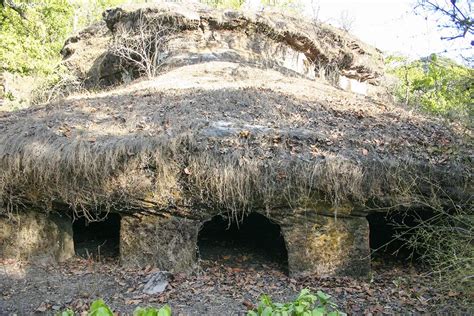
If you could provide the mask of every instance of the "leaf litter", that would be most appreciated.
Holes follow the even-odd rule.
[[[0,261],[0,308],[1,314],[13,314],[53,313],[70,307],[80,313],[87,312],[90,302],[101,297],[120,315],[130,314],[137,306],[158,306],[169,304],[176,315],[241,315],[256,305],[260,296],[265,293],[270,295],[276,301],[286,301],[294,298],[301,289],[321,290],[329,294],[342,310],[351,314],[420,314],[435,313],[471,314],[474,310],[468,294],[452,290],[441,290],[433,287],[433,276],[427,276],[423,267],[415,265],[408,265],[397,262],[374,262],[373,271],[369,279],[356,279],[348,277],[289,277],[282,268],[280,263],[270,262],[237,253],[222,256],[216,260],[201,260],[200,270],[192,275],[177,273],[169,275],[169,283],[164,292],[153,295],[144,294],[143,289],[150,276],[158,270],[150,266],[139,269],[121,267],[117,261],[95,262],[83,259],[76,259],[57,265],[43,266],[11,260]]]

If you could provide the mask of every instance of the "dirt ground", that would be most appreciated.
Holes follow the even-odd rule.
[[[62,264],[54,265],[46,261],[39,260],[32,264],[10,260],[0,261],[0,315],[54,314],[68,307],[81,312],[86,311],[91,301],[102,297],[118,315],[129,315],[138,306],[160,306],[166,303],[170,305],[174,315],[245,315],[247,310],[256,304],[261,294],[268,292],[276,302],[293,299],[302,288],[320,289],[331,295],[341,310],[351,314],[441,314],[472,315],[474,308],[469,302],[473,299],[460,292],[436,290],[430,285],[432,280],[421,267],[374,258],[373,271],[369,279],[361,280],[349,278],[291,278],[286,275],[283,263],[251,252],[247,249],[232,247],[224,243],[201,249],[201,268],[195,275],[189,276],[177,274],[171,276],[169,285],[163,293],[155,295],[143,294],[143,288],[150,274],[157,271],[150,267],[142,269],[127,269],[120,267],[117,260],[109,259],[100,261],[78,257]]]

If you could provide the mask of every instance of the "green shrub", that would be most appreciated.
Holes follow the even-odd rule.
[[[427,203],[433,215],[426,220],[421,217],[417,217],[414,227],[403,223],[394,223],[395,227],[399,232],[395,238],[400,240],[415,253],[419,256],[419,260],[429,265],[430,269],[429,274],[436,276],[436,288],[453,289],[458,290],[468,293],[474,293],[474,216],[472,213],[472,205],[453,205],[450,209],[438,202],[436,203]]]
[[[308,289],[303,289],[295,300],[289,303],[273,303],[271,299],[268,295],[263,295],[257,309],[248,312],[248,316],[322,316],[326,315],[330,316],[347,315],[338,310],[336,304],[331,301],[331,296],[321,291],[317,291],[316,294],[312,294]],[[171,308],[167,305],[158,309],[153,307],[137,307],[132,315],[136,316],[172,316]],[[113,316],[114,314],[110,308],[101,298],[92,302],[88,314],[90,316]],[[70,309],[58,313],[56,316],[73,316],[76,314]]]
[[[277,7],[292,11],[293,13],[297,12],[300,13],[304,9],[299,2],[294,0],[260,0],[261,7]],[[246,0],[200,0],[200,2],[204,3],[212,7],[217,8],[229,8],[239,10],[244,4]]]
[[[47,102],[67,94],[76,89],[79,84],[76,79],[66,70],[60,66],[62,58],[60,52],[66,39],[74,33],[96,21],[100,20],[102,12],[108,7],[115,6],[125,2],[125,0],[103,0],[95,1],[89,0],[79,1],[57,0],[39,0],[35,1],[23,0],[14,1],[22,10],[24,17],[8,6],[0,6],[0,73],[5,72],[35,78],[41,83],[33,95],[24,102],[20,100],[9,100],[7,107],[14,109],[27,107],[35,103]],[[143,0],[137,0],[133,2],[143,2]]]
[[[347,315],[339,311],[336,304],[331,301],[331,296],[321,291],[317,291],[316,294],[312,294],[308,289],[303,289],[298,296],[293,302],[285,303],[273,303],[271,299],[268,295],[263,295],[256,310],[249,311],[247,316],[320,316],[327,315],[331,316],[342,315]]]
[[[27,1],[22,1],[18,2],[24,9],[26,18],[24,19],[10,8],[0,9],[0,47],[0,71],[7,71],[24,75],[39,74],[48,74],[52,72],[61,59],[60,52],[66,38],[71,32],[72,28],[73,12],[72,8],[66,0],[52,0],[48,1],[36,1],[33,5]]]
[[[472,98],[474,91],[474,69],[459,64],[449,59],[432,54],[431,56],[413,61],[408,61],[406,57],[391,56],[387,58],[388,72],[394,75],[398,78],[398,83],[394,88],[394,94],[399,100],[409,106],[420,108],[428,112],[454,118],[460,118],[469,119],[473,117]]]

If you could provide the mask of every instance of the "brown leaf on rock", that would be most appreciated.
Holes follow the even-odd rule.
[[[242,138],[249,138],[250,134],[250,131],[246,130],[241,131],[239,133],[239,137]]]
[[[248,309],[246,310],[252,310],[256,308],[254,304],[248,301],[243,301],[243,305]]]
[[[51,305],[45,302],[44,302],[40,304],[35,311],[38,312],[43,313],[47,311],[49,308],[50,306]]]
[[[143,301],[140,299],[128,299],[130,300],[126,300],[125,303],[127,305],[137,305],[141,303]]]

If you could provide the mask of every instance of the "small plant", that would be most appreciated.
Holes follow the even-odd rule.
[[[91,316],[112,316],[114,315],[110,308],[109,308],[103,300],[99,299],[99,300],[94,301],[91,305],[88,315]]]
[[[316,294],[312,294],[308,289],[303,289],[295,300],[289,303],[273,303],[271,299],[268,295],[262,295],[260,302],[256,310],[249,311],[247,315],[250,316],[321,316],[326,315],[330,316],[343,315],[347,315],[339,311],[336,304],[331,301],[331,296],[321,291],[317,291]]]
[[[10,101],[14,101],[16,99],[12,92],[11,91],[7,91],[5,94],[5,99],[9,100]]]
[[[158,309],[153,307],[147,307],[145,308],[137,307],[132,315],[136,316],[172,316],[171,308],[167,305],[166,305]],[[108,305],[101,299],[93,301],[87,314],[89,316],[114,316],[114,314]],[[74,310],[68,309],[67,310],[57,313],[56,316],[75,316]]]
[[[136,316],[172,316],[171,309],[167,304],[159,309],[157,309],[153,307],[142,308],[138,307],[134,312],[133,315]]]
[[[75,315],[73,311],[71,309],[67,309],[67,310],[61,312],[55,315],[58,316],[73,316]]]

